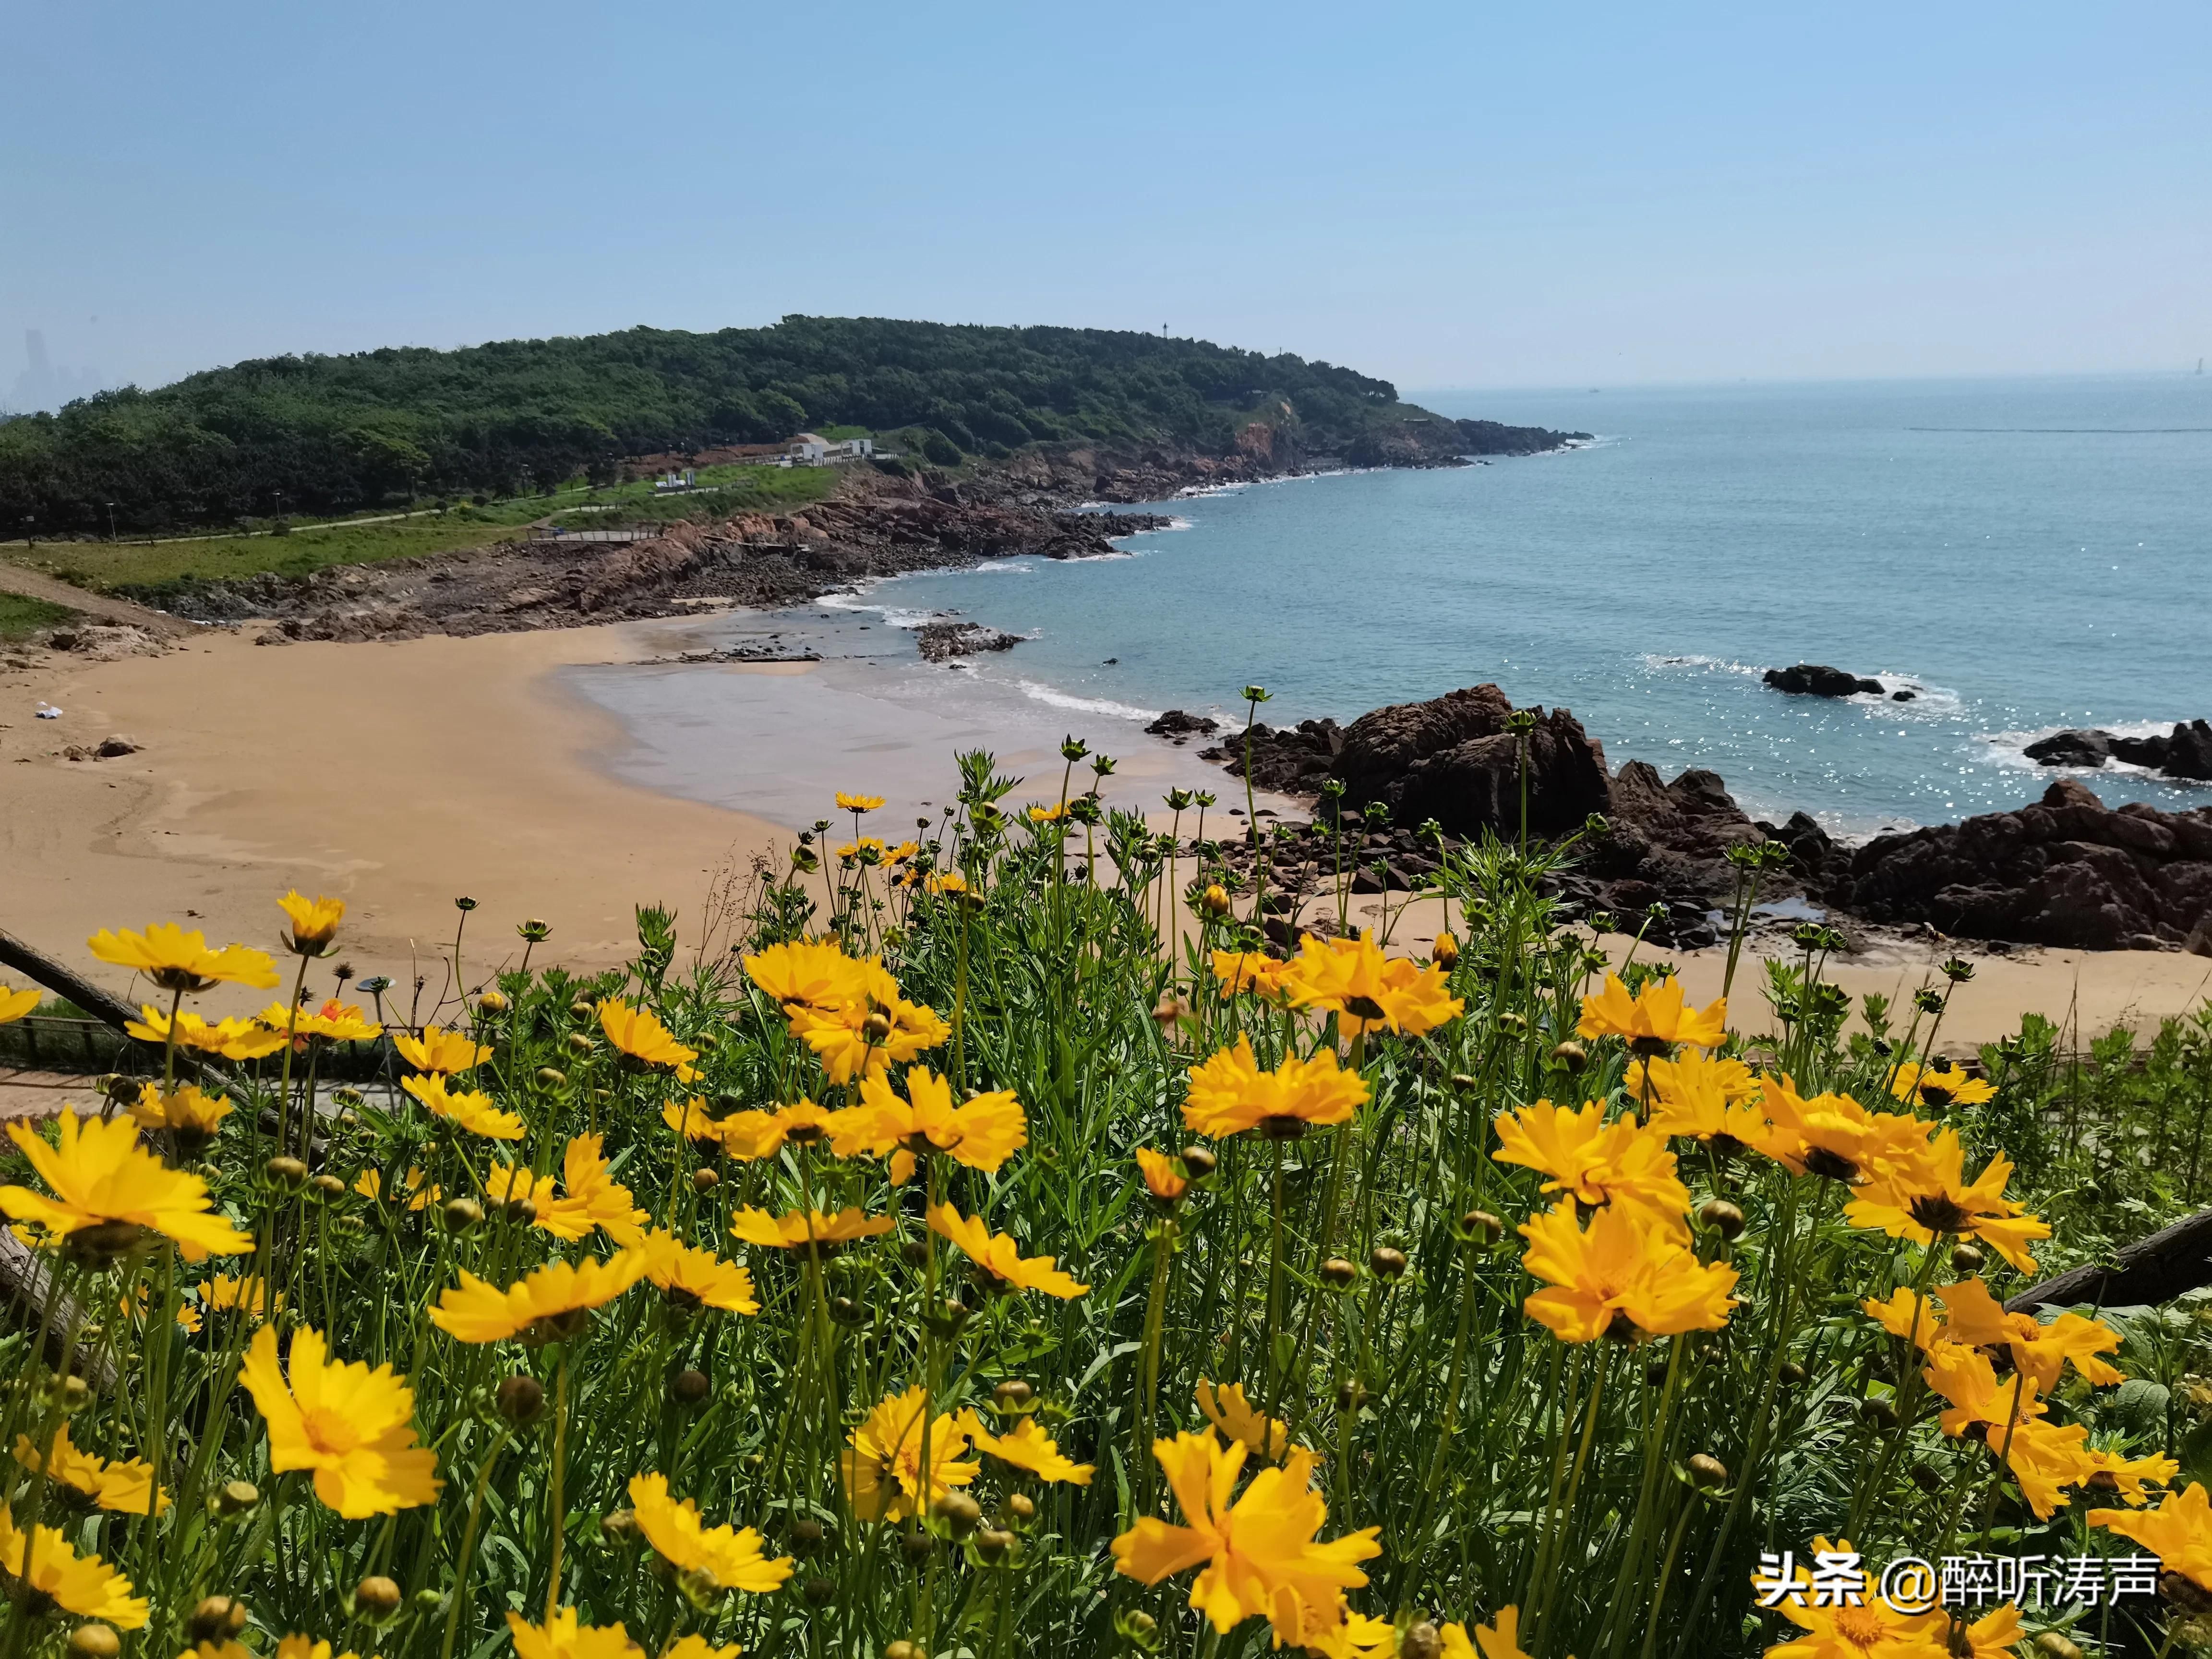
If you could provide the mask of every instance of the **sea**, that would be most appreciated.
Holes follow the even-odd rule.
[[[869,661],[878,694],[939,709],[1020,708],[1109,748],[1146,744],[1142,722],[1171,707],[1242,723],[1241,687],[1266,687],[1265,721],[1335,717],[1492,681],[1519,703],[1570,708],[1615,764],[1640,757],[1671,777],[1691,766],[1714,769],[1753,815],[1778,819],[1801,809],[1852,837],[2025,805],[2057,775],[2025,757],[2026,744],[2066,726],[2144,734],[2212,713],[2212,378],[2130,377],[1407,393],[1438,412],[1591,434],[1567,451],[1448,469],[1347,471],[1186,495],[1154,506],[1175,527],[1127,539],[1115,556],[1068,562],[1029,557],[872,582],[804,608],[729,624]],[[1020,646],[956,671],[921,664],[905,629],[951,615],[1023,635]],[[2212,790],[2113,765],[2081,776],[2110,803],[2212,805]],[[1784,694],[1762,684],[1763,671],[1806,660],[1880,680],[1885,692],[1836,701]],[[620,681],[602,677],[587,691],[623,713]]]

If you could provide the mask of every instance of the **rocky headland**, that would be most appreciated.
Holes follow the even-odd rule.
[[[1250,733],[1251,779],[1257,787],[1316,801],[1321,823],[1275,831],[1296,848],[1311,836],[1333,836],[1328,810],[1340,801],[1360,890],[1408,887],[1436,868],[1435,825],[1449,847],[1489,833],[1509,840],[1521,831],[1524,782],[1528,833],[1550,840],[1583,831],[1571,865],[1555,880],[1556,895],[1570,916],[1607,915],[1663,945],[1689,949],[1715,942],[1740,878],[1731,848],[1773,842],[1786,851],[1759,880],[1762,903],[1796,899],[1865,924],[1925,929],[1965,939],[2100,950],[2189,948],[2212,956],[2212,806],[2171,813],[2139,803],[2110,810],[2081,782],[2063,779],[2021,809],[1845,845],[1802,811],[1780,824],[1750,818],[1712,771],[1690,768],[1670,781],[1642,760],[1611,768],[1601,746],[1566,709],[1516,709],[1500,688],[1486,684],[1370,712],[1346,726],[1324,719],[1281,729],[1255,723]],[[1229,732],[1201,755],[1243,776],[1245,734]],[[1372,802],[1389,809],[1382,823],[1369,823],[1361,811]],[[1287,862],[1294,890],[1301,860]]]

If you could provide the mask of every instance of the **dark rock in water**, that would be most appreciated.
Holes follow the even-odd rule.
[[[2041,765],[2101,768],[2112,753],[2112,734],[2101,730],[2066,729],[2026,745],[2024,755]]]
[[[918,647],[925,660],[937,662],[987,653],[1006,651],[1022,642],[1022,636],[968,622],[933,621],[923,624],[917,631]]]
[[[1918,694],[1914,690],[1908,689],[1901,689],[1890,693],[1890,699],[1894,702],[1902,702],[1916,700]]]
[[[2093,949],[2124,949],[2140,935],[2179,945],[2212,919],[2212,808],[2171,814],[2140,803],[2110,811],[2079,781],[2060,778],[2033,806],[1876,839],[1852,854],[1848,877],[1831,889],[1829,898],[1870,921],[1923,923],[1962,936]]]
[[[1255,787],[1288,794],[1317,794],[1343,742],[1343,731],[1334,720],[1306,720],[1294,728],[1278,729],[1255,722],[1248,733],[1231,732],[1219,743],[1199,752],[1200,758],[1218,762],[1238,776],[1243,776],[1248,735],[1250,747],[1252,778]]]
[[[1352,810],[1381,800],[1401,823],[1433,818],[1450,835],[1516,834],[1521,825],[1522,739],[1507,727],[1514,706],[1496,684],[1483,684],[1423,702],[1390,706],[1365,714],[1342,732],[1341,750],[1331,773],[1346,786],[1342,804]],[[1526,772],[1528,827],[1532,834],[1549,836],[1569,833],[1608,806],[1609,790],[1604,752],[1567,710],[1534,708],[1534,723],[1527,734]]]
[[[1881,695],[1884,689],[1878,680],[1857,676],[1831,666],[1802,663],[1788,668],[1766,670],[1762,678],[1766,685],[1790,694],[1838,698],[1863,693]]]
[[[1149,734],[1169,737],[1212,733],[1219,729],[1219,722],[1210,717],[1193,714],[1179,709],[1169,709],[1143,728]]]
[[[2162,769],[2169,776],[2195,781],[2212,781],[2212,724],[2202,718],[2192,721],[2177,724],[2167,740],[2167,749]]]

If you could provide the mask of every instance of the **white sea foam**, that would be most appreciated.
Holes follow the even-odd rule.
[[[1674,669],[1710,671],[1756,678],[1764,671],[1758,665],[1698,653],[1670,654],[1645,653],[1641,659],[1646,668],[1655,671]]]
[[[1075,696],[1036,681],[1018,680],[1018,687],[1030,699],[1072,712],[1085,713],[1147,722],[1157,717],[1160,711],[1139,708],[1111,700]]]
[[[2118,738],[2165,737],[2172,732],[2174,721],[2140,720],[2130,722],[2090,722],[1976,734],[1976,741],[1986,746],[1988,758],[2002,768],[2039,775],[2147,778],[2182,788],[2196,787],[2195,781],[2174,778],[2155,769],[2109,757],[2101,767],[2051,766],[2030,758],[2025,752],[2027,745],[2068,730],[2100,730]]]

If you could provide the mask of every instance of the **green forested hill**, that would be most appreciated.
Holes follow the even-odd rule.
[[[499,343],[450,351],[415,349],[264,359],[198,374],[157,391],[123,390],[0,425],[0,537],[21,535],[27,517],[40,537],[106,530],[109,504],[123,532],[231,524],[249,514],[347,513],[425,497],[513,493],[586,472],[609,477],[619,457],[727,443],[778,441],[806,427],[854,426],[887,435],[943,465],[1037,442],[1074,441],[1225,452],[1255,410],[1297,422],[1306,451],[1356,454],[1362,438],[1407,416],[1390,383],[1323,363],[1127,331],[949,325],[884,319],[792,317],[775,327],[693,333],[641,327],[600,336]]]

